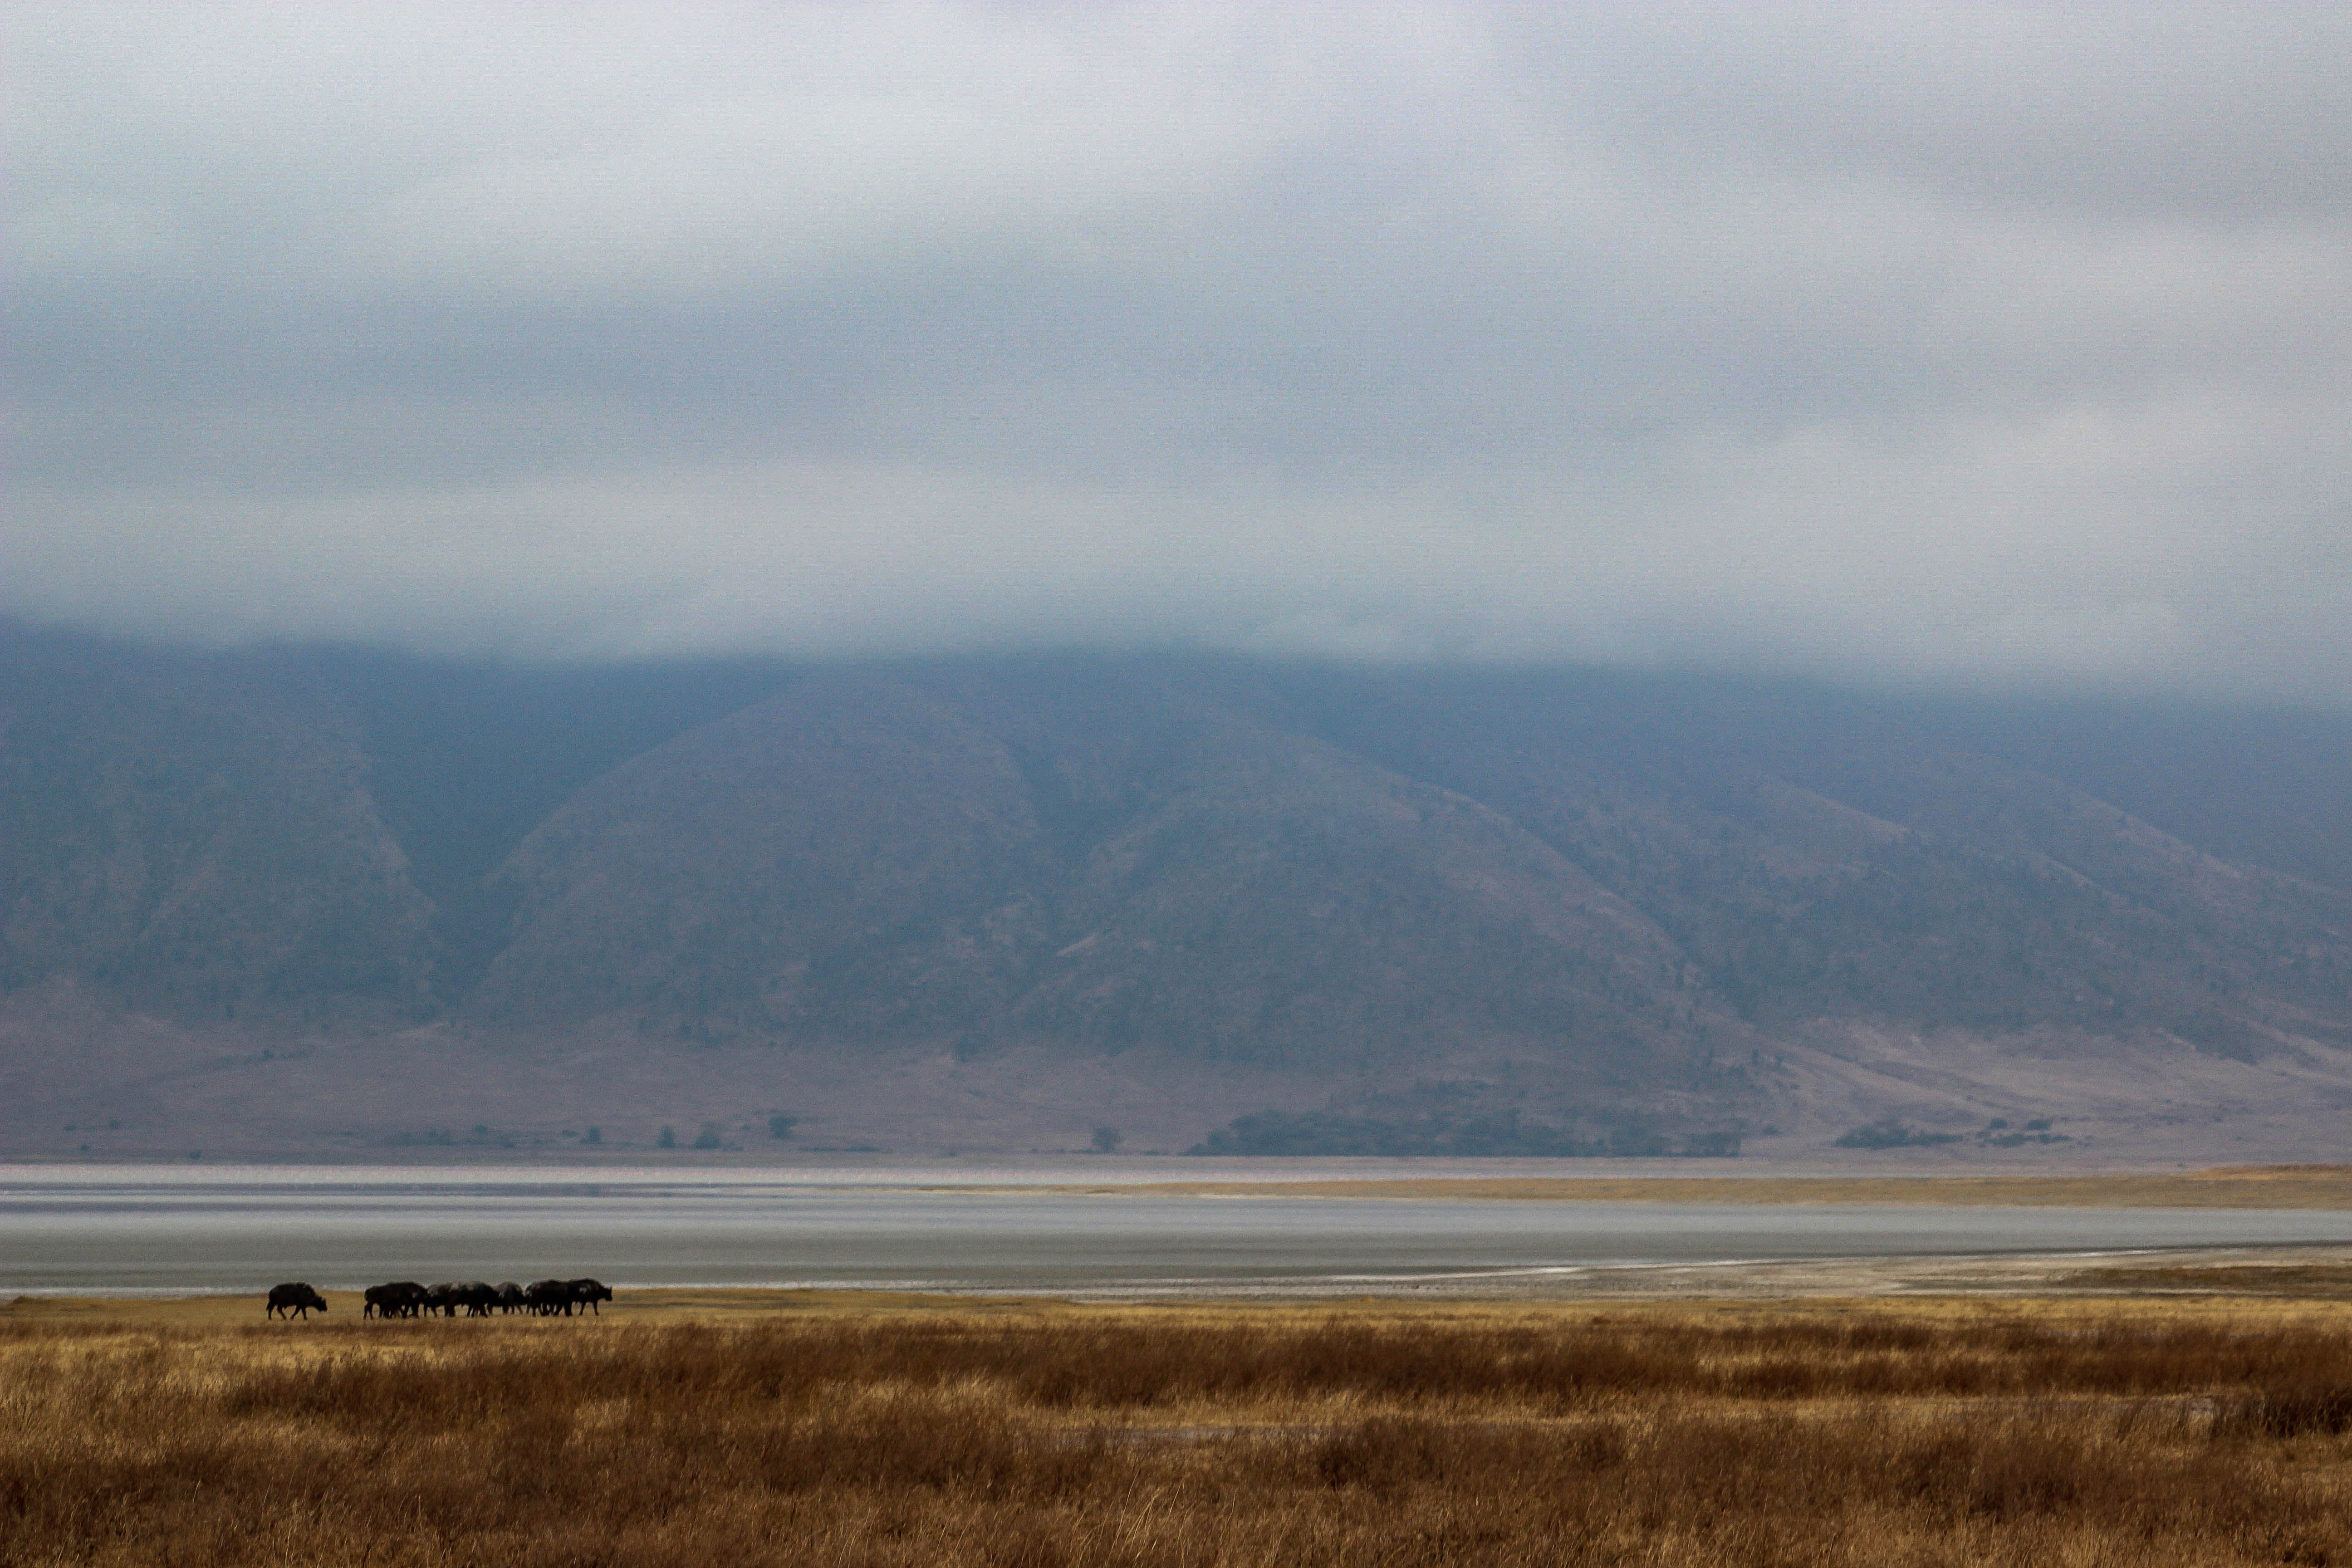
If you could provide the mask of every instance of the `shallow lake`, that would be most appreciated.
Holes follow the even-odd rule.
[[[55,1166],[0,1168],[0,1300],[19,1293],[154,1294],[253,1289],[289,1278],[340,1289],[385,1280],[597,1276],[614,1285],[797,1286],[1103,1295],[1352,1293],[1626,1266],[1901,1257],[2088,1253],[2352,1241],[2352,1211],[1851,1207],[1194,1196],[1134,1192],[1086,1195],[1044,1189],[1070,1172],[733,1172]],[[981,1180],[995,1191],[940,1186]]]

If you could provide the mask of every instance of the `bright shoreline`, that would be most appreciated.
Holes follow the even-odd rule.
[[[723,1286],[619,1287],[614,1301],[590,1321],[744,1321],[818,1313],[972,1316],[1206,1311],[1214,1314],[1560,1310],[1587,1306],[1741,1308],[1947,1302],[2298,1300],[2309,1304],[2352,1300],[2352,1246],[2314,1244],[2022,1256],[1909,1257],[1703,1264],[1647,1264],[1426,1280],[1400,1288],[1271,1295],[1213,1288],[1150,1293],[985,1290],[945,1292]],[[136,1296],[25,1294],[0,1303],[0,1322],[72,1321],[128,1327],[262,1325],[261,1294],[249,1290]],[[362,1298],[356,1290],[327,1289],[325,1324],[360,1322]],[[518,1317],[455,1321],[446,1326],[460,1333],[538,1321]]]
[[[1901,1174],[1897,1175],[1474,1176],[1306,1178],[1296,1180],[1085,1184],[1022,1189],[1095,1195],[1184,1195],[1230,1198],[1298,1197],[1744,1205],[1992,1207],[2352,1209],[2352,1165],[2225,1167],[2191,1173],[2039,1175]]]

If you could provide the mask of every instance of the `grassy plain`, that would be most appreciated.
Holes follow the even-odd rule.
[[[256,1302],[24,1302],[0,1315],[0,1564],[529,1564],[535,1568],[734,1563],[1056,1565],[1575,1564],[2352,1563],[2352,1307],[2324,1293],[2223,1294],[2227,1274],[2193,1297],[1552,1306],[1454,1304],[1152,1308],[737,1292],[674,1292],[596,1319],[360,1323],[347,1297],[323,1321],[263,1325]]]

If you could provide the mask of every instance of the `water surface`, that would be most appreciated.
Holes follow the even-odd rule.
[[[691,1172],[302,1168],[55,1167],[0,1169],[0,1298],[21,1293],[140,1294],[251,1290],[289,1278],[345,1289],[392,1279],[495,1280],[593,1275],[617,1286],[782,1286],[1128,1296],[1383,1291],[1602,1268],[1909,1257],[2104,1253],[2178,1247],[2352,1242],[2352,1211],[1890,1207],[1202,1196],[1134,1191],[1087,1195],[1047,1189],[1068,1171],[959,1172],[996,1190],[945,1188],[939,1171]]]

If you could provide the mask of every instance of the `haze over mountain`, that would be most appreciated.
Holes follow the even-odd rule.
[[[7,521],[0,530],[0,615],[214,647],[286,638],[541,660],[1193,647],[1338,658],[1674,663],[1863,682],[2133,689],[2343,707],[2352,696],[2352,7],[2305,1],[2030,5],[1691,0],[1663,6],[1430,0],[1292,5],[692,0],[595,6],[1,2]]]
[[[104,1152],[674,1143],[1186,1148],[1913,1158],[2342,1154],[2352,794],[2352,7],[2318,4],[2016,6],[1752,0],[1622,7],[1397,0],[1347,6],[692,1],[584,7],[0,2],[0,1150]]]
[[[1110,1126],[1135,1147],[1263,1150],[1828,1153],[1840,1135],[2002,1158],[2030,1135],[2032,1152],[2305,1151],[2328,1145],[2352,1085],[2352,721],[2305,711],[2142,703],[1896,700],[1788,682],[1576,670],[1372,668],[1206,658],[1039,656],[800,666],[751,662],[535,671],[324,649],[194,655],[12,629],[0,641],[0,1131],[9,1150],[381,1149],[392,1144],[645,1146],[660,1128],[754,1147],[1069,1148]]]

